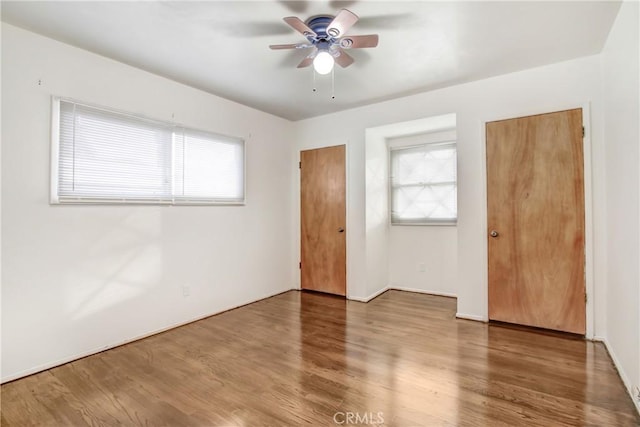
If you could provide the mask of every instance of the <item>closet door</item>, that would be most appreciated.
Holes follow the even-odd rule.
[[[488,218],[489,319],[580,334],[585,334],[585,231],[582,109],[572,110],[486,123]]]
[[[300,155],[301,179],[301,285],[302,289],[318,291],[344,296],[346,295],[346,190],[345,145],[312,150],[302,151]]]

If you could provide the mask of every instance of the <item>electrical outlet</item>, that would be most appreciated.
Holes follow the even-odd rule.
[[[426,272],[426,267],[425,263],[419,263],[418,268],[419,272]]]
[[[189,286],[185,285],[184,284],[182,288],[183,294],[183,296],[186,297],[190,295],[190,290]]]

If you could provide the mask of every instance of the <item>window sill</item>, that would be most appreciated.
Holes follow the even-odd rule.
[[[52,206],[75,205],[131,205],[170,206],[242,206],[246,205],[246,201],[223,201],[201,200],[177,200],[155,199],[123,199],[91,198],[67,198],[63,199],[52,199],[49,204]]]
[[[444,226],[449,227],[453,226],[453,227],[457,226],[457,221],[441,221],[439,222],[410,222],[394,223],[390,223],[391,226]]]

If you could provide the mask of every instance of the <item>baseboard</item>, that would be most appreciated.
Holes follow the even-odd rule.
[[[634,396],[633,385],[626,375],[622,368],[618,358],[615,353],[612,349],[606,337],[593,336],[593,341],[599,341],[603,343],[608,353],[612,360],[617,372],[629,394],[634,405],[640,415],[640,400],[636,399],[636,396]]]
[[[385,287],[380,290],[374,293],[367,297],[347,296],[347,299],[360,302],[366,303],[381,295],[386,292],[389,288],[390,287]]]
[[[241,304],[225,309],[198,317],[162,328],[157,330],[115,343],[103,346],[60,359],[50,363],[46,363],[2,378],[0,382],[2,384],[44,371],[68,363],[108,350],[140,340],[207,318],[273,297],[297,289],[293,288],[284,291],[280,291],[257,299],[246,303]]]
[[[409,292],[426,294],[430,295],[457,298],[457,294],[443,292],[431,291],[421,289],[411,288],[391,285],[385,287],[369,296],[365,297],[349,296],[347,299],[355,301],[367,303],[386,292],[389,290],[395,290]]]
[[[448,297],[453,298],[457,298],[457,295],[454,293],[450,293],[437,291],[433,291],[406,287],[391,285],[386,289],[392,290],[396,290],[410,292],[426,294],[430,295]]]
[[[488,320],[482,317],[483,316],[469,314],[461,313],[457,312],[459,313],[456,313],[456,318],[461,319],[477,321],[486,323]]]

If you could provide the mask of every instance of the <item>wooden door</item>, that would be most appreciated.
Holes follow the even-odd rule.
[[[339,146],[303,151],[301,153],[301,289],[318,291],[345,296],[346,291],[346,202],[345,146]]]
[[[583,166],[583,142],[582,109],[572,110],[486,123],[488,217],[489,319],[581,334],[585,334],[585,244]]]

